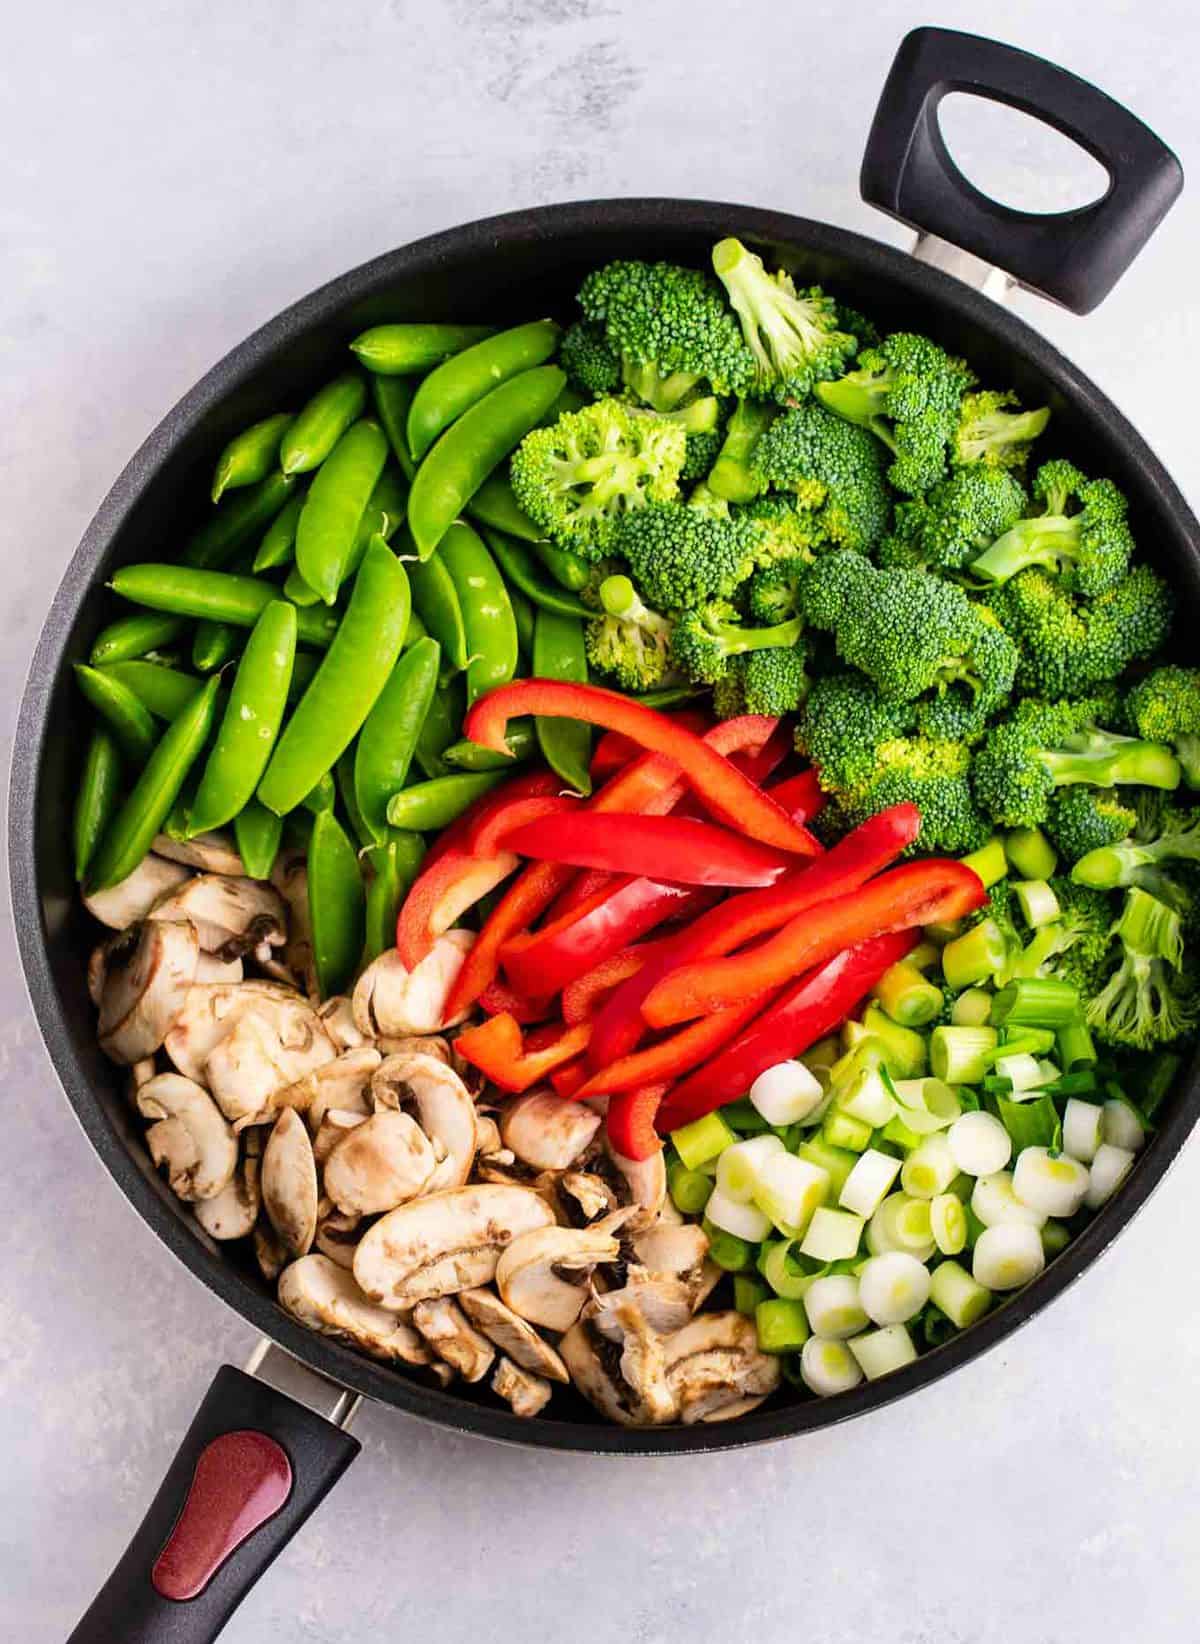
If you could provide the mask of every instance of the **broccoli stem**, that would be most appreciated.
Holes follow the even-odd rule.
[[[1146,959],[1163,959],[1179,970],[1183,965],[1183,947],[1181,920],[1177,912],[1147,892],[1134,887],[1127,894],[1122,912],[1113,929],[1113,934],[1122,942],[1127,954]]]
[[[598,591],[601,604],[607,614],[626,621],[651,624],[663,620],[642,601],[631,579],[619,574],[607,578],[601,583]]]
[[[759,438],[773,422],[777,411],[769,403],[740,399],[730,418],[720,453],[708,477],[707,483],[710,490],[727,501],[743,503],[752,501],[762,489],[761,483],[751,471],[750,462]]]
[[[730,655],[744,654],[754,650],[778,647],[790,647],[798,642],[803,632],[803,621],[797,617],[785,622],[764,628],[745,627],[735,624],[716,624],[711,631],[714,636],[722,642]]]
[[[1069,737],[1063,749],[1039,749],[1038,757],[1049,773],[1055,786],[1079,783],[1100,787],[1134,784],[1168,790],[1178,787],[1181,776],[1179,761],[1166,745],[1100,731]]]
[[[669,413],[675,410],[681,403],[704,379],[699,375],[683,371],[677,371],[664,376],[653,363],[638,363],[622,356],[622,378],[624,386],[645,404],[662,413]]]
[[[1078,556],[1080,540],[1079,516],[1070,517],[1059,514],[1041,516],[1020,521],[1001,536],[968,567],[973,574],[993,584],[1002,584],[1029,567],[1040,566],[1055,572],[1060,571],[1065,561],[1074,561]]]
[[[1129,840],[1087,852],[1073,867],[1071,877],[1075,882],[1104,890],[1127,887],[1139,883],[1141,871],[1165,860],[1200,860],[1200,827],[1194,827],[1184,832],[1168,835],[1144,845]]]

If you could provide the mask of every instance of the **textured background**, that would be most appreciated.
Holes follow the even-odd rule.
[[[574,197],[661,193],[752,201],[901,239],[855,196],[860,149],[881,80],[901,33],[914,23],[978,24],[978,8],[741,0],[735,8],[691,0],[291,0],[165,0],[141,6],[44,0],[8,18],[0,76],[0,492],[7,549],[0,603],[1,712],[6,743],[31,647],[62,567],[107,486],[148,429],[212,361],[280,307],[344,268],[425,232],[509,207]],[[362,1459],[228,1630],[258,1644],[354,1644],[433,1622],[441,1640],[559,1634],[658,1641],[886,1639],[896,1644],[1064,1644],[1140,1637],[1175,1644],[1197,1636],[1200,1307],[1183,1266],[1194,1236],[1196,1146],[1100,1269],[1013,1341],[929,1394],[844,1429],[749,1454],[662,1463],[536,1456],[447,1436],[375,1408],[361,1414]],[[60,1641],[123,1545],[216,1363],[245,1357],[251,1334],[173,1264],[104,1178],[58,1094],[29,1012],[6,929],[0,1007],[5,1252],[0,1297],[0,1641]],[[1197,501],[1191,407],[1200,358],[1194,303],[1197,206],[1189,195],[1100,314],[1084,323],[1024,297],[1019,310],[1058,341],[1128,411]],[[1011,1],[1000,24],[1007,38],[1065,62],[1135,107],[1193,164],[1200,131],[1191,61],[1199,44],[1195,8],[1178,0]],[[968,170],[1005,200],[1044,207],[1087,198],[1088,167],[1032,126],[984,114],[950,126]]]

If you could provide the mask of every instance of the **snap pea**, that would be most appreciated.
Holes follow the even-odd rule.
[[[588,585],[591,576],[589,564],[578,555],[563,549],[546,540],[539,540],[531,545],[531,550],[551,576],[560,586],[570,592],[578,592]]]
[[[418,872],[426,847],[420,834],[393,831],[385,844],[371,848],[366,854],[372,874],[367,890],[365,916],[365,939],[362,960],[363,967],[395,945],[399,909]]]
[[[464,613],[458,590],[441,553],[437,552],[424,562],[409,562],[408,569],[414,609],[421,617],[427,630],[439,644],[448,664],[457,671],[466,669],[470,655],[464,619]]]
[[[307,875],[313,958],[320,993],[324,999],[341,991],[353,977],[364,945],[365,894],[357,852],[331,809],[317,814],[308,845]]]
[[[322,774],[329,771],[357,733],[389,677],[401,649],[411,605],[408,580],[403,568],[382,538],[374,538],[355,578],[349,603],[324,660],[279,737],[257,792],[261,801],[279,814],[295,808]]]
[[[543,532],[520,507],[511,488],[507,464],[496,469],[483,483],[471,498],[466,510],[467,514],[480,523],[532,544],[546,539]]]
[[[402,651],[407,650],[424,638],[429,637],[428,632],[418,612],[414,609],[410,614],[409,622],[402,648]]]
[[[587,683],[588,673],[582,621],[540,609],[536,617],[533,656],[533,670],[536,677],[581,683]],[[553,770],[583,796],[592,793],[589,769],[591,738],[590,728],[581,721],[568,718],[539,718],[535,719],[536,734],[543,757]]]
[[[406,429],[408,411],[414,394],[413,385],[406,378],[375,376],[372,382],[372,395],[377,416],[386,433],[400,467],[410,484],[416,472],[416,464],[408,448]]]
[[[247,876],[258,879],[269,879],[280,846],[283,830],[283,819],[270,812],[252,797],[233,819],[235,841]]]
[[[325,772],[305,796],[301,803],[305,809],[315,816],[335,809],[337,794],[333,777],[330,772]]]
[[[171,720],[197,695],[204,682],[195,676],[163,665],[139,660],[105,664],[100,671],[117,680],[136,696],[155,718]]]
[[[211,494],[213,504],[218,503],[225,491],[258,483],[267,477],[276,464],[282,437],[292,419],[289,413],[280,413],[262,420],[235,436],[225,447],[217,460]]]
[[[463,521],[450,524],[438,550],[458,594],[464,622],[469,660],[466,672],[468,706],[487,690],[510,681],[516,672],[518,643],[515,619],[505,583],[496,562],[477,533]]]
[[[369,328],[350,342],[350,349],[367,369],[382,376],[411,375],[423,373],[450,357],[491,335],[494,328],[479,325],[418,323],[393,323]]]
[[[458,769],[475,772],[494,770],[512,770],[514,765],[531,757],[536,747],[536,737],[532,718],[519,718],[509,721],[506,737],[506,745],[510,751],[511,758],[467,739],[456,741],[445,748],[443,758],[448,765]]]
[[[265,768],[282,721],[295,656],[296,608],[279,599],[266,606],[251,632],[233,680],[216,739],[203,770],[189,820],[189,831],[194,834],[211,831],[227,824],[251,798]]]
[[[82,694],[111,730],[124,757],[135,767],[142,766],[148,758],[157,740],[157,731],[151,714],[137,696],[116,678],[84,664],[74,664],[76,682]]]
[[[291,476],[318,468],[329,455],[342,435],[362,414],[366,401],[366,384],[356,371],[348,371],[327,384],[310,399],[293,421],[281,443],[279,456],[282,473]]]
[[[513,585],[509,585],[507,590],[516,625],[519,652],[523,658],[528,659],[532,654],[535,615],[533,605],[525,595]]]
[[[73,813],[73,843],[76,879],[82,881],[99,840],[109,824],[117,806],[121,774],[121,761],[115,737],[106,727],[98,725],[90,736]]]
[[[370,419],[359,420],[343,434],[312,480],[297,527],[295,550],[296,566],[305,581],[329,606],[334,603],[354,547],[361,522],[388,456],[387,439],[378,424]]]
[[[465,682],[460,674],[439,689],[432,698],[416,745],[415,756],[416,762],[427,779],[435,779],[452,773],[442,754],[460,736],[463,716],[465,712]]]
[[[358,807],[354,778],[356,747],[352,745],[343,752],[337,762],[334,773],[338,793],[355,837],[361,847],[371,846],[375,843],[373,834],[368,830]]]
[[[236,554],[251,544],[284,507],[295,486],[294,478],[275,470],[254,487],[224,501],[189,541],[182,555],[184,564],[207,570],[220,569]]]
[[[227,623],[206,620],[198,623],[193,637],[192,664],[202,674],[210,673],[222,667],[236,652],[240,638],[240,630]]]
[[[190,772],[159,831],[168,838],[183,845],[190,838],[189,821],[191,804],[195,791],[195,783]]]
[[[390,825],[407,831],[428,832],[439,830],[453,821],[475,800],[505,779],[505,771],[478,773],[458,773],[431,779],[393,794],[387,805],[387,818]]]
[[[383,843],[387,836],[387,805],[391,796],[403,788],[429,706],[437,690],[441,651],[437,640],[429,637],[403,654],[367,717],[358,738],[354,771],[354,786],[359,814],[374,843]]]
[[[498,385],[461,415],[437,440],[417,469],[409,499],[408,522],[421,559],[429,556],[488,474],[510,453],[560,393],[566,378],[557,366],[542,365],[523,372]]]
[[[378,534],[388,541],[403,524],[407,499],[407,488],[396,470],[386,467],[376,485],[361,520],[342,578],[344,583],[356,573],[371,538]],[[299,606],[307,607],[320,603],[320,596],[304,579],[298,566],[293,565],[284,584],[283,594]]]
[[[303,495],[293,495],[267,528],[252,563],[252,571],[256,573],[290,563],[293,559],[296,527],[304,501]]]
[[[181,618],[155,612],[138,611],[119,618],[105,627],[94,641],[89,660],[94,665],[122,662],[143,657],[149,652],[170,644],[183,632],[185,625]]]
[[[293,563],[284,582],[282,591],[285,597],[300,608],[312,607],[321,603],[319,594],[306,583],[297,565]]]
[[[501,383],[552,358],[562,331],[552,320],[541,320],[502,331],[453,355],[426,376],[416,389],[407,420],[407,441],[414,458],[419,462],[442,431]]]
[[[567,616],[589,618],[596,614],[578,598],[547,580],[533,559],[528,546],[489,528],[484,533],[489,547],[499,564],[507,580],[529,598],[536,607]]]
[[[188,773],[204,747],[215,719],[218,679],[214,676],[165,730],[138,779],[106,829],[89,866],[85,881],[88,892],[106,889],[126,878],[146,855],[181,790]]]
[[[135,603],[180,615],[227,622],[240,627],[252,627],[264,607],[279,596],[279,591],[272,583],[257,578],[163,563],[149,562],[121,568],[109,583],[115,592]],[[339,616],[326,608],[297,611],[297,635],[299,641],[322,649],[330,645],[339,628]]]

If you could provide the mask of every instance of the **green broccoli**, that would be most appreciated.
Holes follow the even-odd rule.
[[[681,483],[707,479],[719,455],[723,445],[733,402],[729,397],[717,397],[717,413],[715,421],[711,429],[703,431],[686,430],[686,447],[684,465],[680,475]]]
[[[776,716],[797,711],[809,689],[804,639],[794,645],[755,650],[732,658],[728,670],[715,684],[713,690],[713,706],[718,718],[726,719],[744,714]]]
[[[1073,864],[1090,852],[1126,839],[1136,823],[1136,810],[1123,802],[1115,790],[1097,789],[1081,786],[1068,786],[1052,795],[1045,827],[1060,854]]]
[[[854,335],[858,350],[878,347],[881,341],[881,334],[873,321],[869,319],[839,297],[835,299],[841,329]]]
[[[764,483],[751,467],[751,459],[761,436],[771,425],[778,413],[773,406],[741,396],[737,401],[726,427],[725,438],[710,476],[710,485],[715,493],[733,502],[747,502],[758,496]]]
[[[1138,735],[1152,740],[1168,742],[1174,747],[1189,787],[1200,788],[1200,670],[1168,665],[1156,669],[1134,686],[1128,697],[1128,711]]]
[[[755,621],[770,624],[796,615],[799,609],[800,587],[810,562],[807,557],[798,554],[789,559],[778,560],[754,572],[747,586],[746,599],[748,613]]]
[[[572,383],[596,399],[615,394],[621,386],[621,363],[619,357],[609,346],[602,326],[586,321],[577,321],[565,331],[560,345],[559,361]]]
[[[752,392],[785,404],[803,398],[816,381],[838,377],[858,349],[858,338],[838,328],[837,305],[816,286],[798,291],[790,275],[783,270],[768,275],[761,258],[733,237],[717,243],[712,254],[713,269],[726,288],[731,305],[740,319],[744,339],[757,364]]]
[[[1092,601],[1078,599],[1042,569],[1025,570],[989,594],[989,604],[1008,634],[1016,641],[1020,656],[1015,682],[1020,689],[1050,698],[1081,695],[1102,682],[1114,679],[1133,661],[1152,655],[1166,640],[1170,628],[1173,600],[1167,587],[1148,566],[1138,566],[1115,587]]]
[[[1010,392],[981,391],[966,394],[962,401],[950,459],[957,465],[981,464],[998,468],[1024,467],[1031,443],[1044,431],[1051,413],[1047,407],[1028,412],[1010,408],[1019,406],[1017,396]]]
[[[920,733],[936,741],[954,741],[973,745],[981,740],[996,706],[987,697],[957,683],[946,686],[930,698],[918,700],[915,705],[915,724]]]
[[[1096,718],[1109,705],[1092,698],[1077,702],[1022,701],[1010,716],[991,729],[973,764],[973,783],[978,804],[1001,826],[1040,826],[1047,818],[1054,789],[1075,783],[1105,788],[1133,783],[1172,790],[1181,778],[1178,764],[1167,745],[1144,741],[1098,728]]]
[[[913,707],[883,698],[873,684],[858,673],[826,674],[816,678],[805,702],[795,736],[797,750],[814,761],[823,789],[837,793],[863,787],[875,769],[877,750],[884,744],[905,736],[913,727]]]
[[[957,571],[1023,516],[1029,501],[1019,481],[1005,469],[977,464],[957,470],[931,488],[926,496],[897,504],[893,529],[879,547],[879,565]]]
[[[1157,872],[1165,862],[1200,862],[1200,813],[1166,805],[1159,808],[1157,826],[1152,837],[1124,838],[1091,850],[1075,862],[1071,877],[1077,883],[1107,890],[1137,885],[1151,889],[1162,881]]]
[[[987,841],[992,829],[975,804],[969,779],[971,751],[962,743],[911,736],[888,741],[877,746],[871,775],[858,786],[838,794],[839,808],[852,826],[898,803],[913,802],[921,812],[921,831],[913,848],[925,853],[956,854],[977,849]]]
[[[808,511],[821,531],[838,545],[868,551],[877,544],[887,528],[891,509],[878,445],[866,431],[844,421],[810,401],[781,415],[758,440],[754,449],[752,467],[761,483],[777,490],[795,492],[800,507]]]
[[[731,658],[762,648],[796,646],[802,635],[802,625],[797,618],[765,629],[743,625],[738,609],[726,600],[712,599],[680,613],[676,619],[671,642],[671,656],[675,665],[694,683],[715,684],[727,673]]]
[[[927,338],[910,333],[894,333],[875,348],[862,351],[857,358],[855,369],[836,381],[818,383],[814,391],[823,405],[851,423],[870,430],[894,453],[888,476],[895,488],[911,496],[923,493],[945,475],[949,451],[958,429],[963,396],[976,380],[965,362],[951,356]]]
[[[710,599],[729,599],[755,568],[759,534],[751,521],[727,516],[723,517],[706,506],[651,504],[626,515],[612,541],[613,552],[624,558],[642,595],[654,607],[667,610],[699,606]]]
[[[1106,1043],[1145,1051],[1174,1041],[1194,1026],[1198,1008],[1193,976],[1184,973],[1183,942],[1179,913],[1138,886],[1127,890],[1123,908],[1112,930],[1119,945],[1119,960],[1104,984],[1086,1004],[1085,1019],[1096,1036]]]
[[[586,622],[585,640],[588,662],[593,669],[611,675],[620,689],[638,692],[652,689],[662,684],[670,671],[671,621],[642,602],[629,578],[622,575],[611,575],[601,582],[597,594],[604,614]]]
[[[549,427],[536,429],[525,437],[512,458],[510,474],[514,495],[524,511],[560,545],[595,560],[603,556],[622,518],[635,514],[651,503],[666,503],[678,495],[678,479],[685,457],[685,430],[667,419],[637,411],[610,397],[562,417]]]
[[[1004,982],[1018,977],[1053,976],[1072,985],[1083,1000],[1091,997],[1102,980],[1110,947],[1113,915],[1108,897],[1097,891],[1073,884],[1070,880],[1057,875],[1049,881],[1060,906],[1059,919],[1036,930],[1026,944],[1011,954],[1003,976]]]
[[[1004,583],[1026,568],[1037,566],[1052,572],[1066,589],[1091,597],[1115,588],[1126,575],[1134,545],[1127,521],[1127,502],[1122,492],[1109,480],[1088,480],[1073,464],[1055,460],[1039,467],[1033,482],[1033,496],[1043,505],[1040,513],[1013,523],[969,566],[973,575],[988,583]]]
[[[725,304],[723,288],[706,273],[672,264],[617,260],[587,275],[577,296],[586,319],[603,325],[609,347],[621,357],[627,373],[640,366],[653,368],[638,387],[661,397],[663,380],[670,380],[677,405],[687,392],[707,383],[716,394],[745,393],[756,377],[756,360],[744,341],[738,321]]]

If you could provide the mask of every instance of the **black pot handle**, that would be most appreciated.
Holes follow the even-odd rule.
[[[358,1453],[358,1442],[329,1421],[267,1384],[226,1365],[218,1372],[139,1529],[103,1589],[69,1638],[74,1644],[211,1644],[245,1594],[305,1521]]]
[[[1002,269],[1022,284],[1082,315],[1095,308],[1129,266],[1182,190],[1184,172],[1175,154],[1139,119],[1090,83],[1030,53],[979,36],[928,26],[911,31],[902,42],[889,72],[867,141],[860,183],[863,198],[919,231],[931,233]],[[1104,196],[1086,207],[1052,214],[1027,213],[1004,207],[975,188],[954,164],[938,126],[938,107],[945,95],[956,91],[975,94],[1031,114],[1073,140],[1106,168],[1110,184]]]

